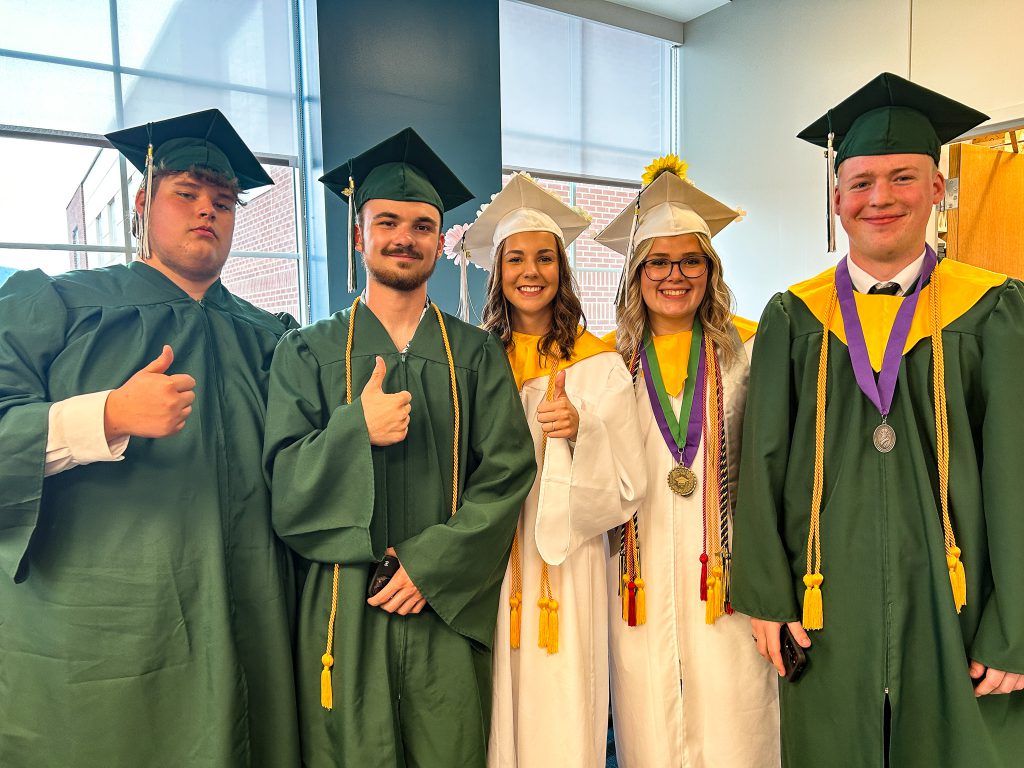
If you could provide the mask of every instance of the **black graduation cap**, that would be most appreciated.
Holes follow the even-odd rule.
[[[834,169],[849,157],[907,153],[929,155],[938,163],[940,147],[988,119],[987,115],[952,99],[891,73],[884,72],[859,89],[798,134],[799,138],[821,147],[829,146],[829,134],[833,132],[832,145],[836,150]]]
[[[382,199],[429,203],[443,213],[472,199],[473,195],[441,159],[410,126],[324,175],[320,180],[332,191],[346,199],[353,194],[357,211],[368,199]]]
[[[149,145],[153,146],[153,164],[156,169],[186,171],[193,167],[205,167],[230,179],[236,180],[242,190],[273,184],[272,180],[223,114],[217,108],[144,124],[107,134],[106,138],[141,172],[146,173],[146,161]]]

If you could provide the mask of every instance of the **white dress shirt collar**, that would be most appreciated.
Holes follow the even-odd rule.
[[[855,291],[866,294],[872,287],[890,282],[899,283],[900,289],[896,295],[903,296],[907,290],[920,275],[926,250],[922,251],[921,255],[890,280],[886,281],[881,281],[864,270],[847,257],[847,263],[850,276]]]

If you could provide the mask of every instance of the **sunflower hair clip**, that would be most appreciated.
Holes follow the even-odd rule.
[[[684,180],[688,180],[686,175],[688,164],[674,153],[657,158],[650,163],[644,170],[642,181],[645,186],[650,184],[658,178],[663,173],[668,172],[673,174]]]

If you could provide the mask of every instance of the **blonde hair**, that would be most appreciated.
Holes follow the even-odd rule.
[[[706,291],[698,310],[705,337],[717,347],[724,368],[728,368],[739,356],[741,350],[731,327],[735,297],[724,280],[722,261],[712,245],[708,236],[700,232],[694,233],[708,261],[708,274]],[[624,302],[616,308],[616,348],[628,366],[632,363],[649,323],[648,311],[641,292],[641,275],[644,261],[652,248],[654,238],[648,238],[636,246],[631,262],[632,267],[626,277]]]

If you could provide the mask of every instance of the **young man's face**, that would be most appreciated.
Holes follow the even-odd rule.
[[[878,262],[892,262],[916,258],[924,247],[926,228],[932,208],[944,196],[944,180],[929,156],[918,154],[887,155],[852,157],[841,163],[835,197],[835,204],[844,229],[849,235],[851,254]]]
[[[432,274],[443,247],[443,240],[440,230],[440,215],[437,209],[429,203],[372,199],[363,204],[355,234],[355,247],[363,254],[365,267],[370,276],[378,282],[397,290],[412,291],[423,285]]]
[[[150,251],[154,260],[174,273],[193,282],[211,282],[218,278],[230,250],[233,235],[237,197],[231,190],[205,182],[187,172],[164,177],[160,181],[152,198],[149,225]],[[136,198],[136,207],[141,217],[144,204],[144,191],[140,190]]]

